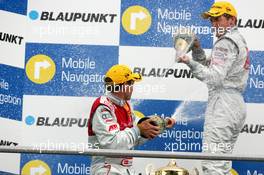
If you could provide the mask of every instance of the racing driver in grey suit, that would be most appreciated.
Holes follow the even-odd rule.
[[[212,27],[216,29],[216,33],[217,41],[214,43],[210,57],[206,58],[204,52],[201,48],[198,40],[196,40],[192,48],[192,59],[186,55],[181,57],[179,61],[188,65],[196,78],[207,84],[208,90],[208,101],[205,118],[203,141],[203,152],[212,153],[225,154],[232,153],[235,144],[246,117],[246,106],[242,94],[246,86],[249,72],[249,59],[247,46],[245,40],[239,32],[236,26],[237,20],[237,13],[234,7],[229,2],[215,2],[210,9],[202,14],[202,18],[211,20]],[[232,166],[231,161],[202,161],[202,170],[204,175],[229,175]]]

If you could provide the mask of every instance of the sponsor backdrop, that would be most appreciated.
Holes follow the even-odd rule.
[[[106,70],[115,64],[120,63],[129,65],[133,71],[143,74],[143,81],[135,86],[132,103],[134,109],[146,116],[155,114],[163,116],[176,116],[178,120],[174,128],[167,130],[156,138],[135,149],[143,150],[189,152],[201,152],[204,117],[207,99],[207,89],[205,85],[193,77],[191,72],[185,64],[173,64],[174,51],[171,37],[184,26],[193,29],[201,41],[203,47],[209,56],[214,39],[209,22],[200,18],[200,13],[207,9],[213,4],[214,0],[187,1],[181,0],[132,1],[126,0],[113,0],[105,1],[101,0],[79,1],[47,0],[43,1],[25,0],[0,0],[0,53],[0,146],[32,146],[37,149],[75,149],[90,148],[94,145],[87,143],[87,124],[90,108],[94,99],[104,93],[103,80]],[[259,38],[264,35],[264,16],[260,12],[264,4],[259,0],[252,2],[245,0],[236,1],[230,0],[237,9],[239,15],[238,20],[238,26],[248,42],[251,57],[250,76],[244,96],[247,106],[248,117],[239,137],[234,153],[241,154],[255,154],[264,155],[263,144],[264,125],[262,117],[264,106],[264,41]],[[50,175],[63,174],[90,174],[90,157],[84,156],[24,154],[0,154],[0,174]],[[264,174],[264,163],[236,161],[233,164],[232,175]],[[145,174],[145,167],[149,164],[153,164],[157,168],[166,165],[169,160],[165,159],[160,160],[143,158],[135,158],[134,164],[138,174]],[[200,161],[194,160],[176,160],[180,166],[190,169],[200,166]]]

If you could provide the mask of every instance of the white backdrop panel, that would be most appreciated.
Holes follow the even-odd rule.
[[[28,13],[35,11],[38,13],[38,18],[32,21],[28,16],[28,31],[30,34],[27,42],[55,43],[78,44],[114,45],[118,45],[119,41],[120,15],[120,0],[106,1],[101,0],[93,1],[92,3],[85,0],[72,1],[56,0],[58,1],[48,0],[44,1],[29,1],[28,6]],[[70,19],[71,12],[75,17],[77,12],[78,14],[85,15],[85,19],[90,13],[90,16],[100,14],[105,15],[105,18],[100,16],[99,22],[85,22],[80,19],[65,21],[66,17],[66,13],[68,13],[68,19]],[[44,13],[48,14],[48,17],[41,17],[44,11]]]
[[[1,35],[2,33],[1,39],[5,38],[5,41],[0,41],[1,42],[0,47],[0,63],[16,67],[23,68],[24,68],[25,43],[26,33],[26,19],[24,16],[0,10],[1,30],[0,28]],[[6,37],[8,33],[8,37],[12,37],[10,41],[12,42],[6,42]]]
[[[194,78],[187,78],[188,76],[184,72],[190,73],[189,68],[185,64],[179,63],[173,64],[173,62],[175,51],[173,48],[164,48],[142,47],[120,46],[119,55],[119,64],[125,64],[130,65],[131,68],[135,70],[140,70],[139,73],[143,74],[143,81],[135,85],[134,96],[132,97],[140,99],[167,99],[182,100],[205,101],[207,100],[207,88],[205,84]],[[167,75],[161,73],[167,69],[172,69],[171,73]],[[165,77],[158,77],[158,75],[165,75]],[[158,69],[160,69],[160,73],[158,73]]]
[[[33,146],[43,144],[43,146],[55,144],[64,143],[68,146],[72,144],[79,145],[88,144],[87,141],[87,120],[88,122],[90,108],[94,98],[88,97],[72,97],[50,96],[35,96],[28,95],[24,96],[23,117],[23,131],[22,135],[23,140],[22,144],[26,146],[28,145]],[[29,116],[34,117],[29,122]],[[78,120],[77,124],[75,119]],[[33,124],[27,124],[31,122]],[[69,122],[65,121],[69,120]]]

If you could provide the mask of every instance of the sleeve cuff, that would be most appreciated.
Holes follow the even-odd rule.
[[[193,48],[192,52],[192,56],[194,60],[202,61],[206,58],[204,50],[200,47],[198,48]]]
[[[134,126],[132,129],[132,130],[136,137],[137,139],[140,135],[140,131],[138,127],[139,126]]]
[[[199,65],[199,63],[191,59],[190,59],[188,63],[187,64],[190,68],[191,70],[195,70],[198,65]]]

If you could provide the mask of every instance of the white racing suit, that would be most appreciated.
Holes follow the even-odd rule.
[[[213,47],[211,55],[207,60],[203,51],[201,48],[194,48],[192,53],[193,59],[188,64],[196,78],[206,83],[209,91],[208,98],[208,103],[206,111],[205,118],[203,141],[203,152],[212,153],[232,153],[234,145],[243,126],[246,116],[246,108],[242,93],[246,87],[249,71],[249,59],[247,47],[245,41],[238,31],[236,27],[234,27],[228,32],[227,32],[216,41]],[[231,161],[202,161],[202,168],[204,175],[229,175],[232,165]]]
[[[134,146],[144,142],[147,140],[140,136],[140,132],[139,128],[135,125],[132,124],[136,122],[136,117],[130,108],[130,106],[127,102],[116,97],[111,94],[106,95],[98,98],[94,103],[91,112],[89,122],[89,126],[88,130],[89,136],[88,140],[91,145],[92,143],[95,149],[105,149],[128,150],[133,149]],[[134,175],[135,171],[132,166],[133,158],[129,157],[115,158],[111,157],[99,156],[93,156],[91,166],[91,175]],[[127,105],[127,110],[125,109],[124,105]]]

